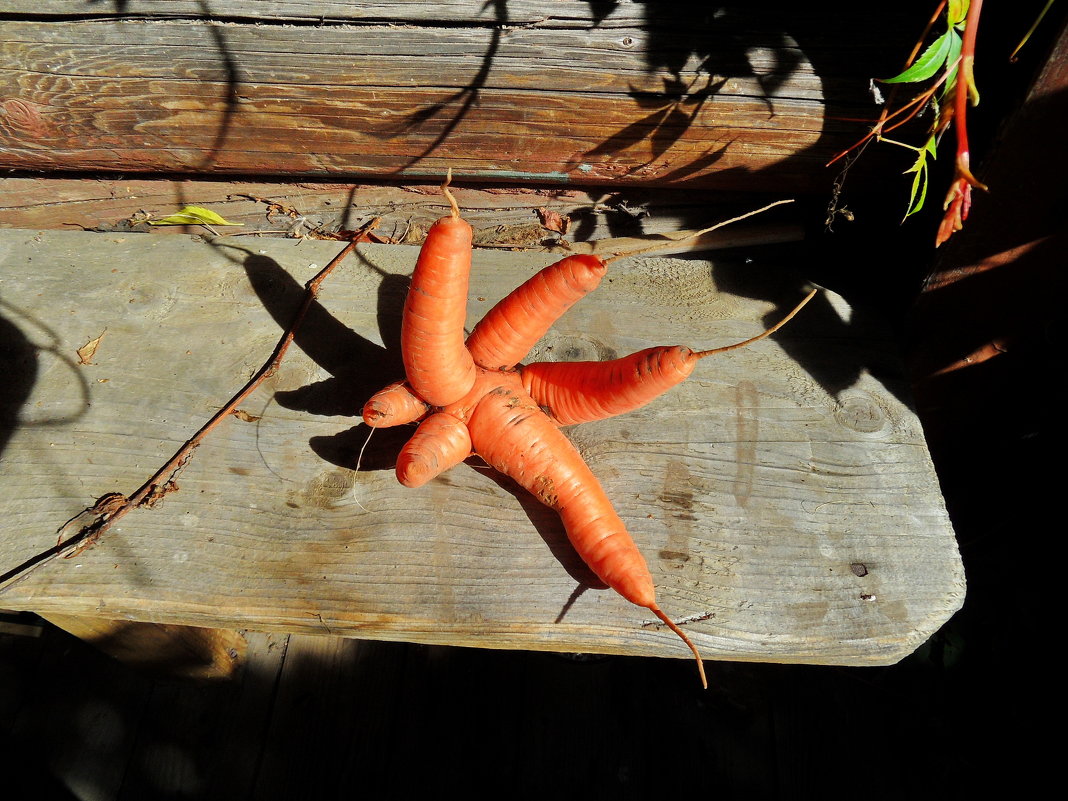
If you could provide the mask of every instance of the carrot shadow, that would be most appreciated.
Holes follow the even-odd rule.
[[[276,392],[275,399],[284,408],[320,416],[357,415],[367,399],[385,383],[383,376],[403,376],[403,365],[400,358],[400,325],[404,301],[410,281],[407,277],[383,272],[377,298],[377,321],[385,347],[367,340],[339,321],[317,301],[312,304],[294,336],[294,344],[332,377],[293,390]],[[395,466],[398,453],[413,431],[409,425],[373,430],[361,423],[332,435],[311,437],[309,447],[324,461],[351,469],[359,462],[360,471],[390,470]],[[570,543],[558,515],[537,500],[508,477],[489,469],[486,474],[502,489],[515,498],[560,565],[583,587],[605,589],[604,585],[586,565]],[[272,258],[251,253],[242,262],[253,290],[281,328],[287,329],[306,292],[302,286]],[[466,461],[474,469],[485,466],[481,460],[474,456]]]
[[[529,492],[508,476],[492,469],[484,469],[483,471],[499,487],[515,499],[547,546],[553,557],[582,588],[602,590],[608,586],[600,580],[583,560],[568,539],[559,514],[539,501]],[[487,467],[480,457],[475,456],[468,459],[466,463],[475,469]]]
[[[400,358],[400,321],[410,278],[383,272],[377,295],[377,321],[385,346],[378,345],[348,328],[318,302],[312,302],[292,342],[331,377],[293,390],[275,392],[275,400],[284,408],[315,415],[328,416],[358,415],[365,401],[385,383],[383,376],[403,377],[403,365]],[[361,471],[393,470],[399,451],[411,436],[412,427],[400,426],[373,430],[362,423],[332,435],[310,437],[309,446],[315,454],[329,463],[352,470],[358,464]],[[488,469],[487,476],[518,502],[556,560],[579,585],[578,593],[587,589],[607,589],[572,547],[558,515],[537,500],[508,477]],[[281,329],[286,330],[304,299],[305,288],[275,260],[261,254],[248,254],[241,262],[255,293]],[[486,466],[478,457],[472,457],[466,461],[473,470]],[[574,595],[560,612],[561,620],[573,600]],[[434,480],[450,482],[445,475]]]
[[[822,291],[773,338],[777,346],[832,398],[856,385],[863,375],[870,375],[898,400],[910,407],[913,403],[901,352],[885,315],[853,299],[846,298],[851,313],[846,317]],[[711,269],[718,290],[733,296],[752,298],[773,304],[773,308],[762,316],[764,328],[770,328],[784,318],[802,299],[812,285],[813,276],[791,264],[777,248],[766,248],[754,253],[752,258],[716,260]]]
[[[317,300],[311,303],[294,334],[293,343],[331,377],[291,390],[275,392],[274,400],[284,408],[319,416],[358,416],[365,401],[385,383],[383,376],[403,376],[403,366],[399,356],[400,318],[409,278],[383,272],[378,289],[378,322],[385,347],[358,334],[335,317]],[[308,443],[315,453],[330,463],[351,469],[359,462],[361,470],[392,469],[400,448],[411,434],[406,428],[385,429],[368,443],[369,428],[362,423],[336,435],[312,437]],[[306,288],[272,258],[229,245],[212,242],[212,247],[237,250],[243,257],[227,256],[242,265],[253,291],[282,331],[289,329],[306,295]]]

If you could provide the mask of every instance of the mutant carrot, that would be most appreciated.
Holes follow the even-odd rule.
[[[541,270],[513,291],[490,310],[475,327],[467,340],[467,347],[475,362],[484,367],[502,370],[511,369],[523,359],[551,325],[579,300],[598,286],[607,269],[600,258],[590,255],[578,255],[567,257]]]
[[[658,606],[652,577],[645,559],[613,507],[601,485],[571,442],[530,398],[516,378],[510,376],[486,394],[473,411],[467,424],[478,455],[494,468],[511,477],[543,503],[559,513],[569,540],[581,558],[600,579],[627,600],[652,612],[683,640],[695,657],[703,687],[707,688],[707,681],[701,656],[693,642]]]
[[[700,360],[712,355],[743,347],[773,334],[797,314],[814,296],[818,290],[813,288],[792,311],[776,324],[758,335],[734,344],[698,352],[684,346],[662,346],[645,349],[618,359],[598,362],[590,361],[566,362],[535,362],[521,367],[523,385],[535,402],[559,425],[568,425],[598,420],[632,411],[643,406],[689,377]]]
[[[438,220],[431,226],[418,258],[404,307],[401,334],[402,357],[408,382],[414,392],[431,405],[442,406],[466,394],[474,384],[475,376],[474,362],[464,343],[464,330],[471,260],[472,228],[460,216],[459,209],[447,186],[451,178],[451,171],[442,188],[452,207],[452,213]]]
[[[800,308],[770,330],[739,344],[702,352],[678,346],[654,348],[611,362],[518,364],[532,346],[566,310],[601,282],[608,262],[634,254],[621,254],[603,260],[589,255],[567,257],[539,272],[494,307],[475,328],[465,344],[462,340],[470,257],[470,231],[447,188],[448,178],[442,188],[454,212],[436,223],[422,249],[404,309],[401,344],[407,380],[384,388],[365,405],[362,416],[370,427],[383,427],[423,420],[398,457],[397,478],[408,486],[419,486],[474,452],[559,513],[568,536],[577,552],[599,578],[631,602],[651,611],[686,644],[697,660],[702,685],[708,687],[699,651],[686,634],[659,608],[649,567],[594,474],[557,425],[619,414],[641,406],[690,375],[700,358],[751,343],[774,332]]]

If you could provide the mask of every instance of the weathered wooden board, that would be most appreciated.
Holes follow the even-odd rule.
[[[256,420],[225,423],[197,453],[162,506],[134,513],[77,558],[53,560],[0,590],[0,606],[36,611],[227,628],[319,632],[349,636],[498,647],[687,656],[679,642],[613,593],[588,589],[591,577],[571,550],[554,515],[476,462],[459,466],[419,491],[398,486],[390,468],[407,431],[379,431],[370,441],[352,416],[369,394],[399,373],[396,329],[414,248],[368,245],[333,276],[282,368],[244,407]],[[965,589],[960,560],[919,424],[905,402],[904,380],[889,335],[828,293],[774,339],[703,364],[689,381],[640,412],[569,430],[650,561],[664,609],[680,620],[710,658],[853,664],[893,663],[914,649],[960,606]],[[213,246],[197,238],[0,230],[0,313],[5,318],[0,563],[6,569],[55,544],[57,527],[106,491],[132,492],[264,362],[296,306],[303,282],[338,251],[338,243],[226,239]],[[800,280],[751,265],[675,259],[618,262],[602,288],[566,315],[532,354],[552,358],[603,358],[655,344],[721,345],[758,333],[800,297]],[[472,320],[550,258],[544,255],[478,251],[468,318]],[[79,365],[76,349],[104,334],[90,364]]]
[[[823,164],[860,134],[858,123],[833,121],[873,114],[867,79],[895,69],[915,24],[895,13],[874,27],[866,10],[829,6],[823,20],[806,8],[787,6],[774,14],[729,7],[705,8],[700,13],[626,1],[608,8],[577,2],[543,3],[370,4],[238,3],[216,11],[202,3],[124,5],[118,11],[92,3],[72,12],[70,4],[17,2],[0,25],[0,166],[19,169],[280,174],[337,178],[378,176],[437,177],[448,167],[477,180],[591,184],[688,184],[723,188],[812,189],[833,179]]]
[[[447,207],[437,186],[203,180],[46,178],[0,177],[0,228],[87,230],[116,233],[188,234],[189,226],[152,226],[148,221],[162,219],[189,204],[208,207],[239,227],[226,229],[233,236],[261,235],[325,238],[379,218],[375,233],[393,244],[418,244]],[[725,197],[704,192],[649,189],[613,190],[548,187],[472,187],[453,184],[453,190],[473,227],[475,246],[571,253],[597,247],[616,254],[648,246],[648,241],[635,242],[628,239],[656,235],[681,236],[683,231],[703,228],[736,215],[738,199],[728,203]],[[756,246],[796,241],[804,237],[804,227],[766,214],[749,222],[740,222],[680,244],[673,252]],[[755,197],[749,201],[755,209],[764,201]]]

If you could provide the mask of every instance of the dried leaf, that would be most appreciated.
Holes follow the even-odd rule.
[[[149,220],[150,225],[204,225],[237,226],[242,224],[229,222],[216,213],[206,208],[195,206],[185,206],[181,211],[158,220]]]
[[[89,341],[76,351],[79,359],[79,364],[84,365],[90,365],[94,364],[92,360],[103,337],[106,333],[106,328],[99,336]]]
[[[283,203],[254,195],[241,193],[228,195],[228,199],[232,199],[235,197],[247,199],[267,205],[266,216],[269,221],[272,221],[272,215],[277,214],[281,214],[293,219],[298,219],[303,216],[294,208]]]
[[[108,493],[98,498],[94,505],[87,510],[92,513],[98,515],[108,515],[112,514],[125,504],[128,503],[128,498],[120,493],[115,492]]]
[[[241,409],[233,409],[232,414],[244,422],[255,422],[260,420],[262,416],[255,416]]]
[[[565,235],[569,230],[571,221],[570,217],[561,215],[557,212],[546,207],[541,207],[536,209],[541,225],[547,229]]]

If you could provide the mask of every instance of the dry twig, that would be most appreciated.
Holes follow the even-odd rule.
[[[305,284],[305,293],[302,303],[269,359],[245,385],[189,439],[132,495],[126,496],[121,493],[108,493],[59,527],[57,545],[34,556],[12,569],[0,575],[0,585],[24,576],[31,570],[60,555],[70,559],[93,546],[107,530],[128,513],[137,508],[155,506],[165,495],[178,490],[177,478],[205,437],[225,419],[234,414],[240,404],[268,378],[276,372],[308,310],[317,298],[322,284],[332,271],[362,242],[369,241],[369,232],[379,223],[376,217],[354,233],[348,244],[317,274]],[[64,533],[80,523],[80,528],[64,540]]]

